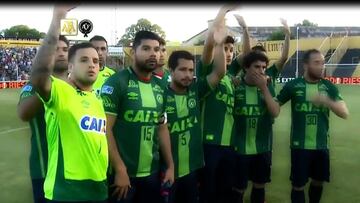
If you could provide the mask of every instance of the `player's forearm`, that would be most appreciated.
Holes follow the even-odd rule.
[[[19,102],[17,108],[18,117],[23,121],[29,121],[36,116],[36,113],[42,108],[42,104],[39,98],[35,95],[33,95]]]
[[[159,127],[158,135],[159,137],[160,150],[162,154],[166,164],[167,168],[174,168],[174,164],[172,156],[171,147],[170,137],[168,129],[166,124],[161,124]]]
[[[288,58],[289,52],[290,38],[290,34],[287,33],[285,36],[284,45],[281,56],[276,65],[277,68],[279,72],[281,72]]]
[[[208,33],[204,44],[203,51],[201,58],[203,65],[207,65],[210,64],[213,58],[214,45],[215,43],[213,37],[213,30],[209,28],[208,31]]]
[[[280,111],[280,107],[279,103],[275,101],[275,100],[268,89],[269,88],[262,88],[262,90],[261,90],[263,94],[266,105],[268,110],[273,117],[277,117],[279,115]]]
[[[33,63],[31,75],[30,80],[33,85],[43,97],[44,93],[46,96],[46,88],[48,87],[49,79],[50,75],[51,75],[54,64],[54,59],[58,41],[58,39],[60,32],[60,20],[66,16],[64,14],[60,14],[54,11],[52,20],[48,32],[43,41],[36,55]]]
[[[215,28],[222,25],[220,24],[224,23],[224,20],[225,16],[228,11],[225,7],[222,7],[219,11],[212,24],[208,29],[208,31],[207,38],[206,38],[203,50],[202,59],[203,64],[206,65],[210,64],[214,56],[214,50],[215,42],[213,37],[214,31]]]
[[[330,99],[328,99],[325,103],[325,105],[329,107],[331,111],[332,111],[339,117],[345,119],[349,116],[349,112],[346,103],[343,101],[333,101]]]
[[[251,50],[250,40],[250,36],[248,30],[248,28],[247,27],[243,27],[243,53],[246,54],[250,52]]]
[[[223,43],[221,44],[216,44],[215,49],[214,67],[211,73],[208,77],[207,79],[211,87],[215,87],[224,76],[226,71],[226,63],[225,56],[224,45]]]
[[[121,157],[116,144],[115,138],[114,138],[112,130],[108,130],[107,128],[107,138],[108,142],[109,156],[111,164],[115,172],[127,170],[126,166]]]

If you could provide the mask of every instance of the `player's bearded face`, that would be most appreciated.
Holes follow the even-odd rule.
[[[180,59],[178,59],[178,64],[175,70],[171,70],[171,73],[172,81],[174,81],[175,85],[180,88],[186,88],[190,86],[193,80],[194,74],[194,64],[192,60]]]
[[[68,48],[67,44],[63,41],[60,40],[57,45],[57,51],[56,49],[55,59],[54,70],[60,72],[69,70],[68,69]]]
[[[318,53],[315,53],[311,55],[310,58],[308,65],[308,73],[309,77],[313,78],[314,79],[319,79],[323,78],[323,76],[325,65],[324,67],[325,62],[324,57],[322,54]]]
[[[159,42],[156,40],[142,40],[142,42],[136,49],[134,55],[135,63],[138,68],[143,71],[148,72],[152,72],[157,68],[160,56],[160,51]]]
[[[98,54],[95,49],[91,48],[84,48],[86,49],[81,49],[77,50],[76,56],[74,58],[74,63],[73,67],[71,71],[71,75],[75,80],[84,85],[87,86],[91,85],[96,81],[99,70],[99,59]]]
[[[229,65],[230,65],[233,59],[234,49],[234,45],[230,43],[226,43],[224,47],[226,59],[226,64]]]

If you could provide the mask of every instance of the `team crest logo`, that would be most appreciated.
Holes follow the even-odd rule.
[[[194,98],[190,98],[192,99],[189,99],[188,103],[188,107],[191,108],[195,108],[196,104],[196,100]]]
[[[61,35],[72,36],[76,36],[78,33],[78,24],[76,19],[62,19],[61,22]]]
[[[161,94],[157,94],[156,97],[156,101],[157,99],[158,103],[162,104],[163,102],[163,96]]]

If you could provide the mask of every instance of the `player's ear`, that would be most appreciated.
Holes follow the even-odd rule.
[[[74,66],[74,64],[73,63],[69,61],[68,64],[68,71],[69,75],[73,72]]]
[[[130,50],[130,54],[133,61],[135,60],[135,49],[133,48],[131,49]]]

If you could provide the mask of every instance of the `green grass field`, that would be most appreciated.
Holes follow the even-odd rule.
[[[331,182],[325,185],[322,200],[323,203],[342,203],[346,202],[353,203],[360,202],[360,190],[357,184],[360,183],[360,149],[358,148],[360,145],[360,122],[360,107],[358,101],[360,101],[360,87],[356,86],[338,86],[347,103],[351,115],[347,120],[343,120],[332,114],[330,122],[331,146],[330,152],[331,164]],[[30,151],[30,131],[27,123],[23,123],[17,118],[16,107],[20,90],[15,90],[1,89],[0,92],[0,186],[0,203],[32,203],[32,198],[31,185],[28,164],[28,159]],[[274,126],[274,144],[272,174],[272,182],[266,186],[266,203],[285,203],[290,202],[290,192],[291,190],[289,178],[290,170],[290,151],[289,146],[290,114],[289,103],[282,108],[281,113]],[[245,199],[248,203],[249,197],[250,189],[247,190]]]

